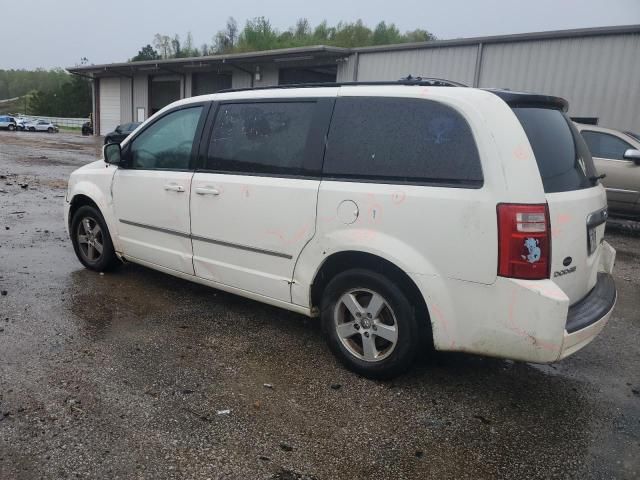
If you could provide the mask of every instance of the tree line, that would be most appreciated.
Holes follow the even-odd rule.
[[[319,44],[346,48],[390,44],[429,41],[437,38],[425,29],[416,29],[402,33],[393,23],[380,22],[373,28],[368,27],[360,20],[353,22],[341,22],[331,27],[325,20],[314,27],[304,18],[298,20],[295,25],[286,30],[281,31],[274,27],[266,17],[257,17],[246,21],[244,27],[240,29],[235,19],[231,17],[227,20],[225,28],[214,35],[210,44],[204,43],[196,47],[191,32],[187,33],[184,40],[177,34],[171,36],[157,33],[154,37],[152,44],[146,44],[130,61],[156,60],[172,58],[181,58],[306,46]]]
[[[30,70],[0,70],[0,99],[6,99],[22,97],[21,101],[17,103],[17,108],[21,111],[12,113],[20,113],[28,115],[35,115],[69,117],[87,117],[92,110],[91,97],[91,86],[87,79],[71,75],[61,68],[47,70],[42,69]]]

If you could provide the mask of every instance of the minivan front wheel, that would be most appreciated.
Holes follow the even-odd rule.
[[[82,264],[89,269],[102,272],[111,269],[117,265],[119,261],[115,253],[108,228],[100,212],[92,206],[86,205],[79,208],[73,216],[70,230],[75,253]]]
[[[321,308],[322,324],[329,345],[333,352],[347,367],[364,376],[371,378],[388,378],[398,375],[410,367],[415,357],[420,344],[421,337],[414,307],[398,285],[379,273],[363,269],[352,269],[339,274],[330,281],[324,291]]]

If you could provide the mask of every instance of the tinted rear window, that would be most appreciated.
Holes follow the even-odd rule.
[[[532,107],[520,107],[513,110],[523,126],[533,150],[541,176],[545,192],[550,193],[577,190],[592,187],[594,183],[589,179],[596,175],[591,156],[583,139],[573,124],[564,113],[556,109]]]
[[[479,155],[470,127],[462,116],[452,108],[430,100],[398,98],[344,97],[337,99],[330,128],[323,171],[326,177],[393,183],[423,183],[464,187],[481,187],[483,179]]]

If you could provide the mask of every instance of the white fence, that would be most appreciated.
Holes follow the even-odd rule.
[[[45,120],[50,122],[60,127],[73,127],[80,128],[86,122],[90,120],[87,118],[67,118],[59,117],[37,116],[30,116],[28,117],[35,118]]]

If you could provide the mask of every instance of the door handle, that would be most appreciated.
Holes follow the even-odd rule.
[[[167,191],[184,192],[185,190],[183,186],[174,184],[168,184],[164,186],[164,189]]]
[[[210,187],[196,187],[195,190],[196,194],[201,195],[212,195],[216,196],[220,194],[220,191],[214,188]]]

